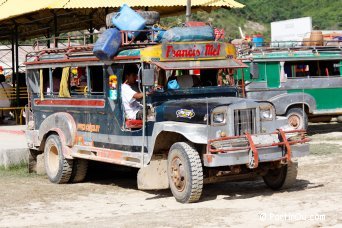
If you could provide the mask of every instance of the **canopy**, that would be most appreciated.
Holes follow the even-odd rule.
[[[156,62],[152,62],[152,63],[161,68],[165,70],[179,70],[198,69],[211,69],[232,68],[244,68],[248,66],[239,61],[232,59],[225,59],[223,60],[215,60],[195,61],[182,61]]]
[[[44,35],[49,36],[55,33],[61,33],[92,28],[99,29],[105,25],[105,15],[114,11],[125,3],[136,9],[153,10],[160,12],[162,16],[178,13],[179,14],[185,14],[186,0],[180,0],[167,1],[151,0],[146,1],[136,0],[47,0],[31,0],[27,1],[19,0],[9,0],[0,2],[0,40],[10,40],[16,24],[18,30],[20,39],[27,39]],[[233,0],[192,0],[192,9],[196,10],[200,9],[207,10],[220,7],[233,8],[241,8],[243,5]]]

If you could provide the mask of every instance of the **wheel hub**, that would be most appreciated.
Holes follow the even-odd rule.
[[[300,126],[301,122],[301,118],[299,116],[295,115],[292,115],[288,117],[288,122],[290,125],[291,126],[295,128],[298,128]]]
[[[48,158],[48,165],[50,172],[54,175],[56,175],[58,171],[59,158],[58,157],[58,151],[56,147],[57,146],[51,145],[49,149]]]
[[[171,165],[171,178],[174,185],[178,191],[183,191],[185,187],[186,184],[185,179],[185,174],[184,167],[180,158],[178,157],[176,157],[172,160]]]

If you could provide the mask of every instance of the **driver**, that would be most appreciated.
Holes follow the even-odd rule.
[[[126,80],[122,85],[121,89],[122,93],[121,98],[122,96],[122,102],[125,110],[125,114],[126,118],[132,120],[137,119],[141,120],[143,115],[143,106],[136,100],[143,98],[143,93],[137,92],[132,89],[132,86],[134,86],[136,82],[137,78],[137,73],[132,70],[127,72],[126,76]]]

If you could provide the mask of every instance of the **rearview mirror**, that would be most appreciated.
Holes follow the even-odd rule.
[[[153,86],[154,84],[154,69],[143,69],[142,72],[142,85],[145,86]]]
[[[250,65],[250,73],[251,79],[258,79],[259,77],[259,72],[258,63],[251,62]]]

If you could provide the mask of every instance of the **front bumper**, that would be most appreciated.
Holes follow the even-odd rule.
[[[203,160],[204,166],[209,167],[240,165],[246,164],[249,168],[253,169],[258,167],[259,163],[266,162],[279,161],[281,160],[286,162],[291,160],[292,158],[297,157],[305,156],[309,154],[309,145],[307,142],[311,140],[305,137],[305,131],[301,130],[285,131],[280,129],[275,132],[267,134],[252,135],[248,133],[244,135],[238,136],[224,137],[211,140],[208,141],[207,153],[203,155]]]
[[[250,159],[249,151],[245,150],[246,151],[236,151],[227,153],[209,154],[204,154],[203,157],[204,166],[209,167],[229,166],[236,165],[241,165],[249,163]],[[276,161],[284,159],[285,154],[281,147],[275,146],[276,147],[263,148],[258,150],[259,156],[259,163],[266,162]],[[292,152],[292,158],[305,156],[309,154],[309,144],[300,144],[291,146]]]

